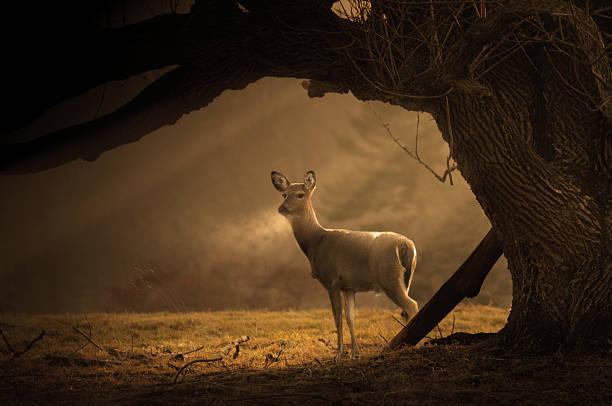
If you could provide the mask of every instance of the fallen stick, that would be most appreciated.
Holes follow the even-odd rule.
[[[205,345],[204,345],[202,346],[201,346],[193,350],[187,352],[181,353],[178,355],[182,355],[182,356],[193,353],[205,348]]]
[[[179,369],[174,377],[172,384],[176,384],[178,378],[183,371],[190,366],[194,364],[199,363],[206,362],[204,363],[219,361],[223,359],[234,347],[235,349],[234,359],[238,356],[239,352],[239,348],[240,344],[247,342],[251,338],[248,336],[243,336],[233,341],[226,346],[219,352],[218,356],[211,358],[199,359],[191,361]]]
[[[72,329],[76,332],[82,336],[90,343],[100,350],[107,353],[107,354],[115,356],[115,354],[113,354],[99,345],[95,342],[87,335],[79,329],[73,325]]]
[[[16,352],[11,346],[8,340],[1,329],[0,330],[0,334],[2,337],[7,347],[12,354],[14,359],[24,354],[31,349],[34,344],[38,341],[42,339],[45,333],[44,329],[41,332],[38,336],[28,343],[24,350],[20,352]]]
[[[8,340],[1,329],[0,330],[0,334],[2,337],[9,351],[10,351],[14,356],[15,352],[12,348]]]

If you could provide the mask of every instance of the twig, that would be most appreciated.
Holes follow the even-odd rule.
[[[45,331],[41,329],[41,333],[34,339],[28,344],[24,350],[13,355],[16,358],[24,354],[31,349],[33,345],[44,337]]]
[[[188,367],[194,364],[198,363],[209,362],[213,362],[222,360],[223,359],[222,355],[217,357],[205,359],[200,359],[194,360],[186,364],[180,368],[174,377],[172,384],[176,384],[177,380],[179,376],[182,372],[184,370]]]
[[[179,367],[178,366],[171,363],[172,362],[167,362],[167,365],[175,370],[179,370],[181,368]]]
[[[230,343],[226,346],[219,352],[218,356],[211,358],[200,359],[194,360],[186,364],[179,369],[174,377],[172,384],[176,384],[178,378],[183,371],[190,366],[194,364],[199,363],[205,362],[206,363],[220,361],[235,347],[235,352],[233,358],[237,357],[239,353],[239,348],[240,344],[244,343],[250,340],[250,336],[243,336]]]
[[[10,351],[14,356],[15,352],[12,348],[6,337],[1,329],[0,330],[0,334],[2,337],[9,351]]]
[[[206,345],[203,345],[193,350],[183,353],[179,354],[184,356],[185,355],[190,354],[194,352],[196,352],[206,347],[204,346]]]
[[[93,345],[98,349],[110,355],[113,355],[95,342],[89,336],[84,333],[79,329],[77,327],[73,326],[72,329],[76,332],[82,336]]]
[[[7,338],[4,334],[2,330],[0,328],[0,334],[2,337],[7,347],[12,354],[13,358],[17,358],[29,351],[36,342],[40,340],[44,337],[45,331],[41,329],[41,333],[38,336],[28,343],[28,344],[23,351],[18,352],[13,349],[10,344]]]
[[[395,316],[391,315],[391,317],[403,327],[403,328],[407,326],[399,320]]]
[[[444,183],[448,175],[450,180],[450,184],[453,185],[451,173],[458,168],[457,167],[456,164],[450,166],[450,154],[447,160],[447,168],[442,176],[438,175],[429,165],[420,158],[417,151],[412,151],[407,147],[403,145],[397,137],[395,137],[391,131],[389,124],[384,122],[382,118],[369,102],[368,105],[378,119],[382,127],[386,130],[387,134],[393,141],[397,145],[407,153],[411,157],[432,173],[440,182]],[[415,143],[415,145],[418,145],[418,139]],[[418,136],[418,126],[417,128],[417,138]],[[418,116],[416,120],[419,120]]]
[[[266,357],[264,368],[266,368],[273,363],[282,361],[281,360],[281,355],[283,355],[283,350],[281,349],[275,357],[273,354],[267,354]]]
[[[85,344],[84,344],[69,354],[72,355],[80,351],[86,347],[91,343],[89,342],[85,342]],[[84,317],[88,325],[89,336],[91,337],[92,333],[92,327],[90,322],[87,317],[87,315],[84,315]],[[133,341],[132,339],[132,343],[133,345]]]
[[[446,160],[446,164],[447,168],[445,174],[448,174],[449,180],[450,185],[453,186],[452,171],[450,165],[450,160],[454,152],[454,137],[451,124],[450,117],[450,110],[449,106],[448,97],[445,97],[446,106],[447,114],[447,121],[449,133],[449,154]],[[457,167],[454,166],[453,170]]]
[[[444,338],[444,337],[441,330],[439,326],[439,324],[436,325],[439,335],[440,335],[440,338]]]

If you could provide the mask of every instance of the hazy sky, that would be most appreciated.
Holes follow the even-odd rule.
[[[298,249],[287,221],[275,211],[282,200],[270,182],[269,171],[278,170],[297,182],[308,169],[317,172],[318,186],[313,202],[323,226],[370,230],[388,230],[403,233],[416,242],[420,255],[411,295],[423,304],[470,253],[490,226],[460,174],[455,172],[455,187],[440,183],[392,142],[371,109],[375,109],[407,145],[413,146],[417,114],[378,103],[367,105],[348,95],[329,95],[320,99],[309,99],[297,79],[263,79],[242,91],[227,91],[207,107],[182,118],[176,125],[160,129],[139,141],[108,152],[92,163],[74,162],[37,174],[1,177],[0,223],[5,231],[0,249],[0,311],[48,311],[145,310],[169,308],[167,296],[175,297],[188,309],[327,306],[327,292],[310,277],[307,261]],[[95,89],[81,98],[53,111],[19,135],[31,137],[64,121],[68,114],[74,121],[86,120],[115,108],[118,100],[108,96],[99,112],[100,89]],[[441,172],[448,150],[430,117],[422,115],[419,142],[421,155]],[[505,261],[500,261],[484,286],[480,301],[508,307],[511,293]],[[120,86],[136,91],[148,81],[141,77],[108,86],[107,95]],[[137,268],[156,270],[149,289],[139,285]],[[382,305],[387,299],[357,296],[358,303]]]

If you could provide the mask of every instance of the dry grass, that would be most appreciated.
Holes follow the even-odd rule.
[[[335,336],[330,309],[307,311],[233,311],[175,314],[162,313],[140,314],[34,315],[2,316],[0,326],[17,352],[44,329],[45,337],[23,356],[13,359],[10,354],[1,354],[0,404],[78,403],[97,404],[208,403],[255,404],[401,403],[431,405],[442,404],[604,404],[612,399],[612,363],[610,359],[573,359],[561,356],[518,359],[472,346],[423,347],[385,354],[383,337],[389,339],[401,328],[387,309],[357,309],[357,329],[362,351],[361,359],[332,363],[335,347]],[[505,322],[507,311],[486,306],[464,305],[457,308],[431,336],[447,335],[454,331],[497,331]],[[251,337],[234,360],[231,354],[221,362],[195,364],[182,373],[176,385],[171,384],[177,368],[192,360],[216,355],[228,343],[244,334]],[[95,348],[72,328],[76,327],[108,352]],[[177,357],[202,346],[201,350]]]

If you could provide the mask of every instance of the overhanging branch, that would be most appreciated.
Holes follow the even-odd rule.
[[[489,86],[483,84],[504,58],[522,58],[521,47],[491,45],[483,55],[483,46],[502,43],[516,37],[506,35],[533,13],[535,18],[557,6],[522,0],[503,2],[487,2],[486,12],[462,6],[459,2],[417,2],[405,3],[388,0],[375,1],[371,13],[365,8],[360,19],[343,19],[331,11],[331,1],[245,1],[240,3],[233,1],[197,1],[188,15],[164,15],[133,25],[102,33],[99,42],[104,51],[95,56],[92,65],[82,65],[91,71],[68,84],[59,82],[53,97],[43,97],[33,102],[28,117],[39,113],[42,108],[99,84],[168,65],[181,66],[145,90],[130,103],[107,117],[54,133],[24,144],[3,145],[0,154],[0,172],[29,172],[53,167],[77,158],[92,160],[107,150],[138,139],[161,126],[172,124],[184,114],[203,107],[226,89],[240,89],[263,76],[311,79],[307,86],[310,97],[320,97],[329,92],[351,93],[360,100],[379,100],[411,110],[434,112],[443,109],[443,102],[456,94],[477,94],[490,97]],[[610,76],[609,63],[600,59],[590,73],[606,82]],[[609,88],[601,85],[596,81],[602,112],[608,114]],[[587,35],[579,46],[596,49],[597,42]],[[587,33],[597,29],[589,20],[581,23]],[[572,18],[583,18],[577,10]],[[16,121],[24,119],[16,113]]]
[[[122,145],[137,141],[144,136],[166,125],[175,124],[183,115],[207,105],[226,89],[240,89],[259,78],[253,74],[248,67],[243,67],[243,72],[236,67],[237,62],[229,58],[204,71],[180,67],[166,74],[142,91],[137,97],[115,112],[96,120],[57,131],[26,143],[3,145],[0,154],[0,173],[25,173],[49,169],[77,159],[92,161],[97,159],[102,153]]]
[[[28,71],[36,70],[37,74],[33,77],[24,77],[22,81],[9,77],[8,94],[3,95],[13,100],[5,109],[3,121],[0,127],[3,133],[19,128],[39,115],[48,108],[69,98],[77,96],[97,86],[111,81],[124,79],[151,70],[184,63],[184,40],[182,36],[189,17],[181,14],[167,14],[157,16],[146,21],[116,29],[103,30],[95,34],[72,33],[72,36],[87,35],[75,41],[82,46],[57,44],[61,57],[45,61],[44,69],[33,66],[23,66]],[[35,98],[27,89],[35,89]],[[33,64],[35,61],[23,61],[22,63]]]
[[[0,152],[0,173],[24,173],[48,169],[76,159],[94,160],[102,153],[118,146],[138,140],[145,135],[163,126],[173,124],[183,115],[206,106],[224,91],[230,89],[240,89],[264,76],[309,77],[320,77],[329,76],[328,67],[334,63],[335,52],[329,44],[328,30],[323,18],[311,18],[312,27],[299,30],[292,26],[281,26],[279,35],[278,21],[270,21],[255,13],[240,13],[225,25],[220,32],[209,33],[193,19],[209,17],[200,9],[189,22],[192,36],[186,36],[183,46],[188,48],[190,62],[166,74],[143,90],[138,96],[117,111],[93,121],[61,130],[24,143],[2,145]],[[216,21],[212,25],[218,26],[220,22]],[[313,8],[312,13],[320,11]]]

